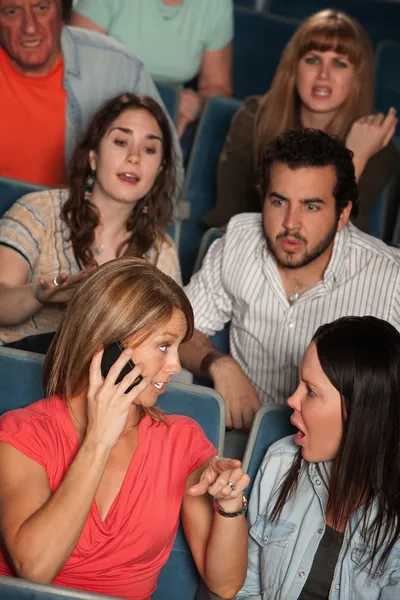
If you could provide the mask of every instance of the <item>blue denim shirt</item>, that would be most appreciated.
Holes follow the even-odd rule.
[[[91,117],[103,103],[114,96],[124,92],[130,92],[140,95],[149,95],[162,105],[159,94],[155,85],[140,59],[132,54],[116,41],[111,38],[101,34],[79,28],[65,26],[62,31],[61,44],[64,63],[64,76],[63,85],[67,93],[65,156],[68,170],[73,151],[79,138],[85,130]],[[173,131],[175,151],[178,159],[177,185],[177,199],[183,182],[183,172],[180,146],[174,125],[170,122]]]
[[[249,504],[249,562],[246,580],[236,599],[269,600],[297,600],[310,572],[317,548],[325,530],[325,511],[328,499],[328,486],[331,464],[327,463],[310,464],[301,470],[297,489],[283,509],[278,522],[271,523],[270,516],[277,498],[277,492],[283,478],[292,464],[298,450],[292,436],[275,443],[265,456],[254,485]],[[400,600],[400,538],[395,544],[382,570],[374,577],[369,577],[367,569],[361,568],[369,554],[358,525],[363,517],[363,509],[358,509],[348,522],[329,594],[329,600]],[[373,508],[369,519],[373,519],[377,507]],[[352,539],[348,544],[351,532],[355,532]],[[374,567],[379,557],[374,560]]]

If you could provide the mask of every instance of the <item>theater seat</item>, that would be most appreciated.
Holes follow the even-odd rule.
[[[115,597],[69,589],[56,586],[39,584],[16,578],[2,576],[0,579],[0,598],[6,600],[76,600],[115,600]]]
[[[376,53],[375,72],[375,103],[377,108],[386,114],[390,107],[394,106],[400,114],[400,79],[398,75],[398,70],[400,62],[400,43],[385,41],[378,45]],[[397,124],[397,130],[395,135],[400,136],[400,126]]]
[[[164,104],[171,118],[175,125],[178,125],[179,110],[180,94],[182,89],[181,85],[177,84],[162,82],[155,82],[157,89]]]
[[[271,404],[262,407],[258,410],[254,418],[243,460],[243,470],[250,476],[250,483],[245,492],[249,498],[255,477],[266,453],[270,446],[280,439],[292,434],[296,431],[289,421],[290,416],[293,411],[288,406]]]
[[[6,177],[0,176],[0,218],[11,207],[14,202],[24,195],[46,189],[46,187],[27,182]]]
[[[263,15],[251,10],[240,7],[234,7],[234,14],[235,36],[233,46],[233,97],[242,99],[255,94],[264,94],[270,87],[277,66],[280,60],[284,47],[299,25],[299,21],[280,17]]]
[[[159,398],[157,405],[167,413],[189,416],[200,424],[208,438],[221,454],[224,443],[225,429],[225,404],[221,396],[211,389],[179,383],[170,383],[164,393]],[[42,368],[44,356],[6,348],[0,348],[0,415],[9,410],[24,407],[44,397],[42,385]],[[183,532],[180,527],[169,559],[163,568],[159,578],[157,591],[152,596],[152,600],[194,600],[199,582],[199,577]],[[9,596],[2,596],[0,586],[0,598]],[[32,596],[35,600],[40,596]]]
[[[394,2],[388,2],[377,0],[335,0],[331,3],[324,0],[304,0],[300,2],[299,0],[268,0],[267,5],[267,9],[271,14],[294,18],[302,20],[319,11],[328,8],[338,9],[347,13],[358,20],[368,33],[374,45],[384,40],[388,39],[394,41],[400,42],[400,5]]]
[[[216,179],[219,156],[223,147],[230,125],[233,116],[240,106],[239,102],[230,98],[212,97],[207,102],[201,117],[195,138],[188,167],[183,193],[183,198],[187,208],[188,218],[182,224],[179,245],[179,256],[184,284],[188,282],[192,273],[196,258],[205,229],[203,222],[204,215],[215,206]]]

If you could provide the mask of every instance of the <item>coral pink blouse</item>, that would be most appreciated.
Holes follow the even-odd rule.
[[[53,583],[57,585],[136,600],[147,600],[155,590],[159,573],[168,558],[174,542],[179,521],[179,515],[187,477],[217,452],[195,420],[181,416],[167,416],[168,424],[156,423],[147,416],[139,423],[138,446],[132,458],[121,489],[103,523],[94,501],[76,547]],[[0,417],[0,440],[9,443],[45,469],[53,493],[61,483],[78,450],[78,441],[67,407],[59,397],[53,397],[35,403],[26,408],[12,411]],[[0,575],[14,575],[3,551],[0,549]]]

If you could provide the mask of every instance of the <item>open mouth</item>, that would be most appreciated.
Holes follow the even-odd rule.
[[[312,94],[314,97],[321,98],[329,98],[332,93],[332,91],[330,87],[324,86],[314,86],[312,89]]]
[[[306,435],[299,426],[297,422],[296,422],[291,416],[290,421],[294,427],[298,430],[295,436],[294,440],[295,444],[302,446],[306,437]]]
[[[158,392],[159,391],[163,391],[165,387],[165,383],[163,382],[152,382],[152,384]]]
[[[136,185],[140,181],[140,177],[133,173],[121,173],[117,175],[119,179],[124,182],[132,185]]]

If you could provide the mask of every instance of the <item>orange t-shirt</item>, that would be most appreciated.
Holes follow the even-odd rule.
[[[62,86],[63,80],[63,62],[62,58],[48,75],[36,77],[27,76],[16,69],[4,49],[0,48],[0,175],[52,187],[65,187],[67,183],[67,174],[65,164],[65,142],[66,92]]]
[[[138,445],[127,472],[121,489],[103,522],[94,501],[82,532],[75,548],[53,583],[57,585],[136,600],[147,600],[155,590],[158,576],[171,551],[178,527],[181,504],[188,475],[207,461],[216,451],[196,422],[184,416],[167,416],[168,424],[155,423],[146,415],[139,424]],[[78,450],[78,441],[67,406],[58,396],[45,400],[41,400],[23,409],[11,411],[0,418],[0,441],[7,442],[41,466],[46,472],[53,492],[58,488]],[[14,576],[4,554],[0,549],[0,575]]]

